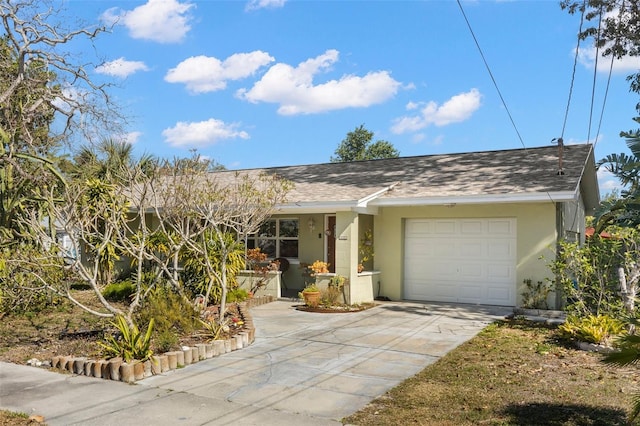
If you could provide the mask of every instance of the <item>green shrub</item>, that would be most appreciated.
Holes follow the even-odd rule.
[[[248,293],[245,289],[237,287],[236,287],[229,290],[228,291],[226,297],[226,302],[229,303],[234,303],[241,302],[249,298]]]
[[[341,288],[336,286],[330,285],[325,289],[321,290],[321,296],[320,305],[327,306],[335,306],[339,304],[339,301],[342,294]]]
[[[163,330],[163,331],[155,333],[153,341],[153,346],[156,352],[161,353],[168,352],[179,348],[179,339],[177,335],[173,332],[169,330]]]
[[[564,336],[568,338],[591,343],[608,345],[613,338],[626,334],[625,322],[607,315],[589,315],[585,317],[580,317],[573,315],[569,315],[565,323],[559,326],[559,329]]]
[[[165,336],[161,339],[172,342],[168,335],[180,336],[190,334],[199,327],[199,315],[190,301],[171,288],[161,285],[154,288],[143,301],[136,315],[136,321],[140,324],[147,324],[153,319],[155,322],[154,340],[161,336]]]
[[[587,239],[586,243],[582,245],[578,242],[561,242],[559,254],[554,261],[550,263],[551,270],[558,279],[559,289],[566,298],[567,302],[565,309],[568,313],[579,316],[598,315],[607,315],[622,319],[627,314],[620,293],[620,282],[618,276],[618,268],[622,266],[627,270],[632,270],[640,252],[631,248],[637,246],[637,234],[626,235],[617,230],[614,238],[603,238],[595,237]]]
[[[132,297],[136,291],[136,285],[129,280],[125,280],[123,281],[116,282],[106,285],[102,292],[103,296],[109,301],[114,302],[123,302],[130,301]]]
[[[542,281],[538,281],[534,283],[532,279],[525,279],[523,282],[526,288],[522,295],[522,308],[541,309],[548,309],[548,304],[547,299],[552,290],[551,285]]]

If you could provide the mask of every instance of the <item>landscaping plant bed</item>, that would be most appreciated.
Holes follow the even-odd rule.
[[[349,313],[360,312],[372,308],[376,306],[376,304],[370,303],[355,305],[346,305],[324,306],[313,307],[306,305],[297,305],[295,309],[306,312],[323,313]]]
[[[28,313],[20,315],[5,315],[0,322],[0,361],[22,364],[30,364],[30,360],[37,359],[45,364],[55,356],[70,356],[97,359],[103,357],[98,341],[102,340],[106,333],[110,334],[112,330],[111,322],[113,318],[101,318],[86,312],[66,301],[62,301],[41,312],[32,314]],[[196,333],[180,337],[179,346],[194,346],[205,341],[208,336]],[[97,306],[93,292],[89,290],[79,290],[74,292],[74,297],[90,306]],[[235,304],[229,304],[228,316],[239,319],[241,316]],[[222,334],[220,338],[229,338],[243,329],[232,326],[229,333]],[[262,303],[258,300],[255,304]]]

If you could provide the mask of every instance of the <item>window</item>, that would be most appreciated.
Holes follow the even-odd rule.
[[[290,258],[298,258],[298,246],[299,224],[298,219],[271,219],[264,223],[256,234],[248,237],[247,244],[248,249],[259,247],[263,253],[267,254],[270,259],[281,257]]]

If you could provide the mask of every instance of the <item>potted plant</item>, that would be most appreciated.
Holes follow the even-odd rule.
[[[307,266],[311,273],[309,275],[314,276],[318,274],[322,274],[329,273],[329,268],[328,270],[329,265],[327,262],[316,260],[311,265]]]
[[[320,291],[318,287],[314,284],[308,284],[300,293],[301,297],[305,300],[305,304],[310,307],[318,307],[320,300]]]

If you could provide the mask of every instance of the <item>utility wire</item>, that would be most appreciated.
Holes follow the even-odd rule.
[[[491,70],[485,57],[475,34],[465,13],[460,0],[457,0],[457,3],[463,16],[474,41],[493,83],[495,88],[506,111],[513,127],[523,148],[527,152],[527,148],[520,134],[502,94],[499,88]],[[545,191],[545,192],[551,203],[555,205],[553,198],[549,192],[550,191]]]
[[[595,100],[595,94],[597,74],[599,52],[600,36],[601,32],[602,12],[602,7],[600,7],[598,24],[598,28],[596,40],[596,48],[594,66],[592,87],[591,98],[587,140],[587,144],[590,140],[591,130],[593,116],[593,112]]]
[[[519,139],[522,146],[526,151],[526,147],[518,129],[504,99],[495,79],[486,59],[481,48],[473,30],[467,17],[465,13],[460,0],[457,0],[457,3],[465,20],[465,21],[474,41],[492,81],[496,90],[505,109],[507,113],[511,123]]]
[[[615,52],[611,54],[611,59],[610,63],[609,70],[605,92],[604,96],[603,103],[598,125],[597,131],[594,142],[594,149],[599,139],[597,138],[599,137],[602,123],[609,90],[615,56]],[[619,12],[619,22],[621,23],[623,18],[623,14],[625,3],[625,1],[623,0]],[[616,44],[619,44],[619,39],[616,37]]]
[[[586,0],[583,0],[583,5],[581,9],[581,15],[576,47],[575,50],[574,60],[571,78],[569,92],[561,134],[560,138],[563,139],[565,131],[568,118],[574,85],[577,65],[579,53],[580,41],[580,34],[581,36],[584,20],[584,16],[586,5]]]

